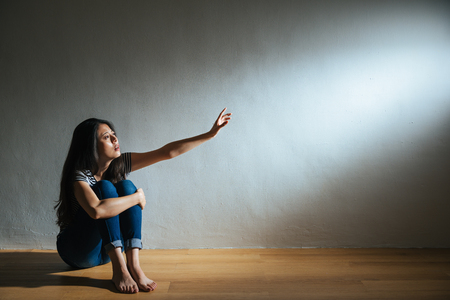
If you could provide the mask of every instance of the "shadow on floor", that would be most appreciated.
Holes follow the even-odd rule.
[[[33,288],[45,286],[66,286],[95,287],[109,290],[113,292],[117,292],[111,280],[90,278],[88,277],[79,276],[75,273],[77,270],[67,265],[62,261],[57,253],[45,252],[14,252],[0,252],[0,287],[16,287]]]

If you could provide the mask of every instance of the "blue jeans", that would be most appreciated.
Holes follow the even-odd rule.
[[[77,268],[87,268],[107,263],[110,261],[108,252],[115,248],[120,247],[126,250],[130,248],[137,248],[142,249],[141,235],[142,217],[142,211],[140,206],[136,205],[111,218],[94,220],[80,207],[72,223],[62,231],[60,233],[57,238],[57,249],[60,256],[68,265]],[[130,195],[136,192],[137,189],[131,181],[127,180],[119,182],[115,185],[108,181],[103,180],[96,183],[92,188],[100,200],[109,198],[113,198]]]

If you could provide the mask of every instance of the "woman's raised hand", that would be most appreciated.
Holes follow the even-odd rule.
[[[226,109],[225,107],[219,115],[210,131],[215,137],[220,130],[221,129],[228,124],[231,119],[231,117],[232,113],[225,113]]]

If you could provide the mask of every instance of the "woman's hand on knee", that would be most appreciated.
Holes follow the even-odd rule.
[[[145,194],[144,193],[142,189],[143,188],[138,188],[136,192],[137,195],[138,193],[139,198],[139,202],[138,204],[141,208],[143,210],[146,204]]]

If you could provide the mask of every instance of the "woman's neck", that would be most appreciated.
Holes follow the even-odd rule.
[[[104,174],[108,168],[111,162],[112,161],[108,161],[108,162],[101,164],[99,163],[98,167],[98,171],[97,172],[94,176],[97,181],[102,180]]]

